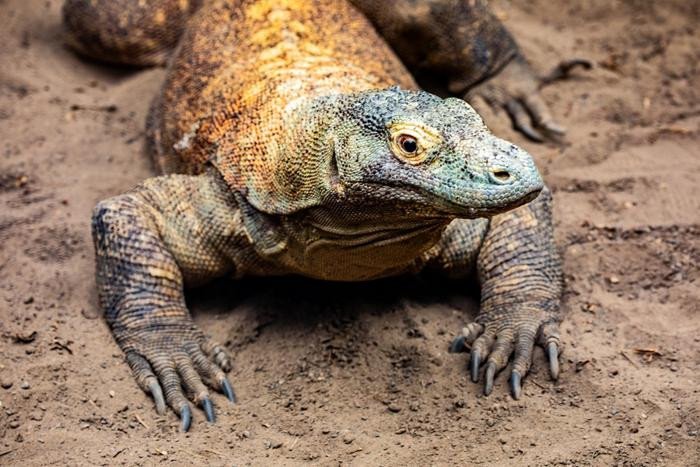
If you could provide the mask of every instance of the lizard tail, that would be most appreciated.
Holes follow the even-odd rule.
[[[79,53],[90,58],[109,63],[141,67],[164,65],[181,34],[189,17],[200,5],[203,0],[66,0],[63,6],[63,26],[66,43]]]

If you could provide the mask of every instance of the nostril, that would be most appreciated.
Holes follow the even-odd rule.
[[[492,180],[498,183],[506,183],[510,182],[512,177],[510,173],[506,170],[501,168],[492,169],[490,173]]]

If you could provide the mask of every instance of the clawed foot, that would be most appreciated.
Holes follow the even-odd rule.
[[[557,139],[563,136],[566,130],[555,121],[551,114],[548,106],[541,97],[539,91],[543,86],[559,80],[567,79],[572,71],[579,67],[586,69],[592,68],[592,64],[588,60],[575,59],[562,62],[544,77],[538,77],[524,58],[519,55],[508,64],[499,74],[468,92],[465,99],[479,111],[478,98],[482,99],[492,108],[502,108],[506,110],[512,120],[514,128],[522,133],[533,141],[541,142],[547,139]]]
[[[486,360],[484,394],[488,395],[492,392],[495,375],[506,367],[512,354],[512,370],[510,380],[510,388],[512,396],[516,400],[520,398],[522,386],[522,378],[526,376],[531,364],[534,346],[536,342],[546,350],[551,378],[557,380],[559,373],[559,364],[560,342],[557,322],[552,320],[545,312],[518,307],[514,310],[502,312],[483,313],[473,322],[463,328],[462,334],[454,339],[450,347],[450,353],[463,352],[470,348],[469,372],[473,382],[478,382],[482,363]]]
[[[188,398],[201,407],[208,421],[215,422],[214,408],[207,386],[223,393],[233,404],[237,400],[232,386],[225,374],[231,369],[230,357],[224,348],[206,338],[190,320],[181,319],[173,323],[159,325],[121,335],[120,343],[126,352],[126,358],[140,387],[152,396],[159,414],[165,414],[167,404],[180,417],[182,431],[189,431],[192,419],[192,411],[188,402]]]

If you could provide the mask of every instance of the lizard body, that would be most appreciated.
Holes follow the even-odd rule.
[[[184,289],[227,274],[237,277],[297,274],[328,280],[364,280],[434,269],[457,279],[476,274],[482,286],[481,313],[453,344],[455,351],[470,343],[472,378],[477,380],[481,361],[487,358],[485,393],[491,392],[494,376],[514,355],[511,386],[514,397],[520,396],[520,378],[527,373],[535,340],[548,348],[552,374],[556,377],[561,269],[552,238],[551,199],[528,153],[492,135],[475,112],[462,99],[443,99],[417,89],[412,77],[362,14],[345,2],[326,0],[221,0],[208,2],[192,17],[170,62],[166,82],[154,103],[148,124],[152,151],[161,176],[147,180],[129,192],[100,202],[92,214],[99,296],[107,320],[141,387],[152,395],[161,413],[167,404],[181,416],[183,429],[188,429],[192,418],[187,398],[202,406],[210,422],[214,417],[208,386],[218,389],[234,400],[233,390],[225,374],[231,363],[226,349],[208,339],[194,324],[184,302]]]

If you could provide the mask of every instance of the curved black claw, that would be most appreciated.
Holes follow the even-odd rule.
[[[472,350],[470,360],[470,369],[471,379],[474,383],[478,382],[479,378],[479,371],[481,359],[479,352]]]
[[[188,405],[184,405],[181,409],[180,412],[181,424],[181,428],[183,432],[187,432],[191,425],[192,415],[190,407]]]
[[[203,398],[201,402],[202,407],[205,412],[206,418],[208,422],[212,423],[215,421],[215,417],[213,405],[210,399],[206,398]]]
[[[459,336],[455,338],[454,338],[449,348],[449,353],[460,353],[464,351],[466,347],[465,343],[465,339],[464,336]]]
[[[156,381],[154,381],[149,384],[149,390],[154,400],[156,406],[156,410],[159,415],[165,414],[167,408],[166,404],[160,384]]]
[[[547,352],[549,363],[550,374],[553,380],[558,380],[559,371],[558,350],[555,342],[550,342],[547,346]]]
[[[228,400],[232,402],[232,403],[236,403],[236,396],[233,388],[231,384],[227,379],[223,379],[221,383],[221,388]]]
[[[521,391],[521,375],[517,371],[513,371],[511,377],[510,381],[510,385],[512,397],[516,400],[520,399]]]
[[[553,82],[567,79],[575,68],[580,67],[586,70],[592,69],[593,65],[589,60],[581,59],[572,59],[563,61],[556,66],[548,75],[542,77],[540,81],[542,86],[553,83]]]
[[[495,373],[496,371],[496,364],[492,362],[487,365],[485,374],[485,378],[484,395],[488,396],[492,392]]]

